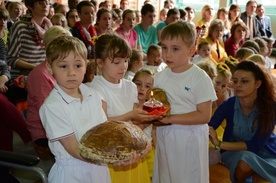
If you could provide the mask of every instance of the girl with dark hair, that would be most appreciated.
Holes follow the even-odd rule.
[[[209,124],[211,126],[209,132],[210,140],[217,150],[222,150],[222,161],[230,170],[230,174],[232,182],[244,182],[247,178],[252,176],[253,182],[261,180],[266,180],[272,182],[276,180],[276,151],[275,147],[276,143],[276,137],[275,116],[276,106],[275,104],[276,98],[274,86],[270,75],[265,69],[251,61],[243,61],[237,65],[232,79],[235,96],[230,98],[219,106],[212,118]],[[223,138],[223,141],[218,140],[215,130],[221,123],[225,118],[227,122]]]

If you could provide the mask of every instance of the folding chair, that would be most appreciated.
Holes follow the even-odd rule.
[[[8,167],[21,169],[34,172],[38,174],[40,177],[43,183],[48,183],[47,176],[43,170],[40,167],[36,166],[39,162],[40,161],[39,157],[35,156],[18,153],[7,151],[0,150],[0,165]]]

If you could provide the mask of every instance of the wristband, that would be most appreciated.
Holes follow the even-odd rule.
[[[215,144],[215,149],[218,151],[220,151],[221,148],[220,148],[222,141],[218,141],[220,142],[216,145]]]

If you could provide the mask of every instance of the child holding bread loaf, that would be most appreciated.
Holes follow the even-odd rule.
[[[46,66],[50,74],[54,76],[56,83],[54,88],[44,102],[39,111],[41,120],[46,132],[46,135],[49,140],[49,147],[56,160],[49,174],[48,179],[50,183],[101,183],[111,183],[109,170],[106,164],[93,164],[82,157],[79,150],[79,142],[83,135],[90,129],[98,124],[106,122],[107,118],[102,107],[103,102],[97,92],[82,83],[87,65],[87,50],[84,44],[78,38],[66,36],[61,36],[50,43],[46,48],[46,55],[47,59]],[[133,153],[128,162],[119,162],[114,165],[118,166],[134,163],[141,158]]]
[[[54,183],[83,182],[81,183],[98,182],[109,183],[111,182],[107,165],[96,165],[85,161],[80,155],[78,151],[78,143],[84,133],[95,125],[106,122],[107,118],[103,110],[100,106],[102,106],[101,98],[93,91],[82,83],[84,75],[86,71],[87,59],[87,50],[83,43],[76,38],[67,36],[63,36],[56,39],[49,44],[46,49],[46,53],[47,61],[46,65],[49,73],[53,75],[57,82],[54,88],[44,102],[39,111],[42,123],[45,129],[47,138],[49,139],[49,148],[55,157],[56,161],[50,171],[48,178],[49,182]],[[82,108],[86,110],[79,110]]]
[[[104,109],[109,120],[118,120],[127,122],[138,121],[151,121],[160,117],[156,115],[148,115],[146,111],[144,111],[138,107],[137,88],[133,82],[123,78],[128,67],[128,60],[131,55],[131,49],[127,42],[122,38],[113,34],[103,34],[96,40],[95,49],[95,57],[98,68],[102,74],[100,76],[96,76],[89,86],[98,91],[103,99],[104,103]],[[135,164],[123,167],[119,167],[109,166],[112,183],[150,183],[150,179],[146,160],[143,158]]]

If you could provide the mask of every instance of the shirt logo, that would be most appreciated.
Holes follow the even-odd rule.
[[[187,91],[191,91],[189,90],[192,89],[186,86],[185,87],[184,89]]]

